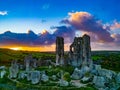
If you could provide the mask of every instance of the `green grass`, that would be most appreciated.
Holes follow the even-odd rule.
[[[30,54],[32,54],[33,58],[44,60],[51,60],[55,62],[55,54],[53,53],[47,53],[43,52],[42,54],[42,52],[38,52],[24,51],[15,51],[7,49],[0,49],[0,65],[10,65],[10,64],[12,60],[17,60],[21,63],[23,63],[23,61],[25,57],[26,56]]]
[[[89,86],[80,88],[72,87],[68,86],[70,87],[58,87],[57,88],[56,83],[52,82],[47,83],[43,83],[40,85],[31,85],[30,83],[26,84],[24,84],[28,82],[25,80],[18,80],[22,83],[17,83],[12,81],[7,78],[7,75],[6,75],[4,79],[0,79],[0,90],[14,90],[12,89],[19,90],[25,90],[29,89],[36,90],[94,90],[96,89],[92,86]],[[6,66],[10,65],[12,60],[18,60],[18,62],[23,63],[24,57],[30,54],[32,54],[33,58],[39,59],[40,58],[42,60],[51,60],[55,62],[55,55],[56,57],[55,53],[40,52],[36,52],[20,51],[15,51],[7,49],[0,49],[0,66],[2,65],[6,65]],[[101,64],[103,68],[109,69],[117,72],[120,72],[120,52],[118,51],[95,51],[93,52],[92,53],[92,58],[94,61],[101,60],[102,60]],[[50,76],[55,75],[62,70],[65,74],[65,72],[69,72],[71,75],[74,69],[72,66],[68,65],[66,66],[59,67],[61,66],[54,67],[53,65],[50,69],[48,66],[42,66],[35,69],[37,70],[41,70],[39,71],[45,70],[47,74],[48,75]],[[67,58],[67,54],[65,54],[65,58]],[[8,74],[8,68],[7,70],[7,74]],[[88,74],[85,75],[88,76]],[[3,86],[6,85],[6,87]],[[7,88],[10,87],[9,89]]]
[[[52,60],[54,63],[55,61],[56,56],[55,53],[47,52],[39,52],[23,51],[15,51],[7,49],[0,49],[0,65],[4,65],[8,66],[10,65],[12,60],[18,60],[18,62],[23,63],[24,57],[30,54],[32,54],[33,58],[44,60]],[[113,70],[117,72],[119,72],[120,70],[120,51],[92,51],[92,60],[96,61],[98,60],[102,60],[103,62],[101,63],[102,67],[108,69]],[[61,69],[66,69],[65,71],[69,70],[67,71],[70,71],[71,69],[70,75],[72,72],[72,68],[71,67],[65,68],[64,67]],[[65,52],[65,57],[67,60],[67,55]]]

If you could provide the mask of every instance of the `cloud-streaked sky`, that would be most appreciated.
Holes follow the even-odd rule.
[[[75,36],[79,36],[85,33],[89,34],[91,37],[92,44],[92,49],[95,50],[100,49],[98,50],[104,49],[109,50],[111,49],[116,50],[120,50],[120,46],[119,48],[120,42],[120,11],[120,5],[119,7],[120,1],[118,0],[86,0],[56,0],[0,0],[0,46],[3,47],[17,46],[21,47],[25,46],[34,47],[41,47],[45,46],[49,47],[50,45],[54,45],[56,35],[57,36],[61,36],[65,38],[65,42],[66,44],[71,43],[73,39]],[[28,30],[32,30],[30,31],[28,33]]]

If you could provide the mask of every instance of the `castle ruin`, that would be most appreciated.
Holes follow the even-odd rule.
[[[85,34],[85,35],[82,36],[84,37],[75,37],[73,42],[70,46],[69,57],[69,61],[68,61],[70,65],[75,66],[73,67],[85,66],[89,66],[91,62],[91,49],[90,42],[90,38],[89,36]],[[61,37],[57,37],[56,42],[56,65],[63,65],[64,63],[64,39]]]

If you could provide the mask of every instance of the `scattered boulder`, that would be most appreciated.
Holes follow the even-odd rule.
[[[120,72],[119,72],[116,77],[116,82],[120,84]]]
[[[35,84],[39,83],[40,79],[40,72],[38,71],[32,71],[31,74],[31,83],[34,84]]]
[[[92,74],[97,75],[98,75],[98,71],[101,70],[101,65],[99,65],[93,64],[93,69],[91,71]]]
[[[94,69],[98,71],[99,70],[101,69],[101,65],[94,65]]]
[[[52,75],[52,80],[56,80],[57,79],[56,75]]]
[[[59,85],[62,86],[68,86],[69,84],[70,83],[65,80],[61,79],[59,81]]]
[[[81,78],[83,75],[82,71],[77,68],[75,68],[73,74],[71,76],[72,79],[76,79],[76,80]]]
[[[19,79],[26,79],[24,78],[28,75],[24,73],[26,72],[20,72],[18,76]]]
[[[98,74],[101,76],[108,77],[106,78],[111,79],[117,74],[115,72],[110,70],[104,69],[100,69],[99,71],[98,69]]]
[[[84,75],[85,73],[90,71],[90,68],[87,66],[82,66],[81,71]]]
[[[90,79],[90,77],[84,77],[80,80],[83,82],[88,82]]]
[[[70,85],[77,87],[81,88],[79,87],[85,87],[87,85],[79,82],[81,81],[79,80],[71,80],[70,83]]]
[[[40,74],[42,74],[41,79],[43,82],[47,82],[49,79],[49,78],[45,73],[45,71],[44,71]]]
[[[95,87],[100,88],[104,88],[105,86],[106,81],[104,77],[100,76],[94,76],[93,81],[93,85],[94,83]]]
[[[5,66],[0,66],[0,70],[1,68],[2,70],[6,68]]]
[[[31,71],[28,72],[27,70],[27,81],[30,81],[31,79]]]
[[[5,69],[4,71],[3,69],[0,73],[0,77],[3,78],[6,73]]]

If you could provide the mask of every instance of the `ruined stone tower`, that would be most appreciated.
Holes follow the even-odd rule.
[[[64,65],[64,39],[61,37],[57,37],[56,40],[56,65]]]
[[[73,42],[70,46],[70,51],[69,56],[70,62],[69,62],[71,65],[76,67],[84,65],[89,65],[91,57],[91,52],[90,41],[90,37],[89,36],[85,34],[83,37],[75,37]]]
[[[83,53],[84,63],[82,64],[89,65],[91,58],[91,50],[90,41],[90,37],[89,36],[85,34],[83,37]]]
[[[83,49],[82,51],[83,47],[82,48],[83,41],[81,37],[76,37],[75,36],[74,41],[70,46],[70,61],[73,66],[80,66],[81,62],[83,58],[82,56],[83,54]]]

